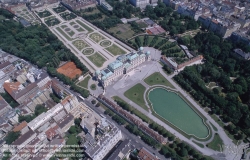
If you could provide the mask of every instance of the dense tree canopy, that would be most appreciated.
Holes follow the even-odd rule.
[[[9,145],[17,139],[18,139],[19,135],[20,137],[20,132],[16,132],[12,131],[10,132],[9,132],[5,138],[6,142],[6,144],[10,144]]]
[[[76,88],[72,80],[57,72],[56,69],[59,65],[61,61],[73,61],[79,69],[81,69],[83,73],[86,73],[88,70],[73,53],[69,52],[71,51],[65,47],[61,41],[59,41],[57,37],[50,32],[48,28],[43,25],[32,26],[25,28],[19,23],[18,23],[13,20],[9,20],[2,23],[0,23],[0,48],[7,52],[16,56],[24,59],[36,65],[40,68],[45,68],[51,76],[57,77],[65,83],[71,86],[73,90],[79,92],[83,97],[87,97],[89,93],[85,89]],[[6,12],[1,10],[0,15],[6,16]],[[11,105],[15,107],[15,104]]]
[[[236,126],[241,126],[244,131],[249,135],[250,135],[249,129],[250,127],[249,119],[248,115],[250,114],[249,110],[250,104],[250,99],[249,95],[250,91],[250,76],[249,72],[250,66],[249,62],[236,58],[232,53],[233,48],[239,47],[241,44],[232,43],[228,40],[223,40],[219,37],[211,33],[199,33],[194,37],[195,43],[193,44],[188,43],[185,39],[179,40],[179,42],[188,46],[188,47],[192,45],[194,49],[203,54],[206,60],[205,64],[185,68],[181,73],[175,76],[175,80],[185,89],[190,92],[191,95],[205,107],[209,107],[212,113],[219,115],[226,122],[232,121]],[[205,85],[210,82],[215,82],[221,89],[210,89]]]

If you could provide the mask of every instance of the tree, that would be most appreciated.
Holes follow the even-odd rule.
[[[11,145],[13,141],[14,142],[17,138],[18,140],[19,135],[20,137],[20,132],[16,132],[12,131],[10,132],[9,132],[5,138],[6,144],[10,145],[10,143]]]
[[[99,107],[101,104],[98,102],[96,105],[96,107]]]
[[[21,122],[26,121],[28,123],[34,119],[36,117],[33,115],[24,115],[26,116],[21,115],[18,117],[18,121]]]
[[[76,127],[75,126],[71,126],[68,131],[70,134],[75,134],[76,132]]]
[[[188,152],[186,148],[181,148],[179,152],[179,155],[182,157],[184,157],[188,155]]]
[[[12,154],[11,153],[9,150],[3,152],[2,160],[6,160],[10,159]]]
[[[111,118],[118,123],[120,125],[124,125],[126,122],[124,119],[117,115],[115,115]]]
[[[60,103],[60,98],[57,97],[54,93],[50,93],[50,96],[52,100],[56,103]]]
[[[41,114],[42,113],[47,111],[47,109],[44,105],[38,104],[35,108],[35,116],[37,116]]]
[[[168,149],[164,144],[161,148],[160,153],[163,155],[167,155],[169,153]]]
[[[96,104],[96,100],[93,99],[91,102],[92,104]]]
[[[176,138],[173,136],[169,136],[168,139],[170,141],[172,141]]]
[[[76,118],[74,121],[75,125],[80,126],[81,121],[80,118]]]

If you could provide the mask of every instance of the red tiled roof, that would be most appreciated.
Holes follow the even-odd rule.
[[[27,122],[25,121],[23,121],[23,122],[16,126],[13,130],[15,132],[17,132],[21,130],[27,126]]]
[[[138,156],[139,160],[158,160],[158,159],[146,150],[143,148],[139,151]]]

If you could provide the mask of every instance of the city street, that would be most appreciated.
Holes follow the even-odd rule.
[[[124,127],[119,125],[115,122],[107,115],[106,114],[106,118],[110,121],[114,123],[122,132],[124,136],[124,138],[132,140],[131,141],[131,145],[134,146],[134,147],[139,149],[143,147],[145,148],[152,153],[153,153],[158,157],[163,160],[164,159],[166,159],[163,155],[159,154],[157,150],[154,149],[150,146],[146,144],[138,137],[131,133],[125,128]],[[91,103],[87,100],[85,100],[84,103],[89,107],[99,114],[103,114],[104,116],[104,110],[100,107],[96,107]]]

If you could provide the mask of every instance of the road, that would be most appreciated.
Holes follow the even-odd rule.
[[[162,160],[165,159],[166,159],[163,155],[159,154],[157,150],[154,149],[150,146],[146,144],[138,137],[133,134],[132,134],[125,128],[123,126],[117,125],[117,123],[112,120],[111,117],[107,116],[106,117],[107,119],[115,124],[116,124],[116,125],[122,132],[124,136],[124,138],[130,139],[131,141],[131,145],[135,146],[134,147],[139,149],[143,147],[145,148],[152,153],[153,153]],[[99,114],[104,114],[104,113],[101,109],[101,107],[96,107],[91,103],[87,100],[85,100],[84,103],[89,107]]]

